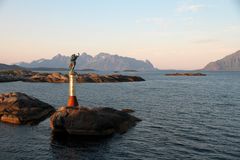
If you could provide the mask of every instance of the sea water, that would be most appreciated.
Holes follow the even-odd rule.
[[[163,75],[172,71],[154,71],[152,72],[143,72],[121,73],[122,74],[137,75],[143,77],[146,81],[141,82],[119,83],[88,83],[76,84],[76,92],[80,105],[91,107],[111,107],[118,109],[129,108],[135,110],[134,115],[142,119],[136,126],[130,129],[127,133],[120,135],[116,135],[103,139],[82,139],[70,137],[57,137],[52,135],[48,119],[35,126],[18,126],[4,123],[0,123],[0,159],[37,159],[41,160],[52,159],[138,159],[188,159],[205,160],[240,159],[240,72],[204,72],[208,76],[190,77],[168,77]],[[15,91],[22,92],[35,97],[52,105],[57,108],[67,103],[68,95],[68,84],[12,82],[10,83],[0,83],[0,93]]]

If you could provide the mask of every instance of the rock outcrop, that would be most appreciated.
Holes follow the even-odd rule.
[[[21,69],[18,69],[14,70],[4,70],[0,71],[0,82],[7,82],[22,81],[27,81],[27,80],[31,75],[32,77],[32,74],[33,72],[27,70]]]
[[[81,74],[77,75],[77,82],[80,83],[88,82],[97,83],[115,82],[129,82],[140,81],[144,81],[144,79],[140,77],[136,76],[129,76],[116,74],[108,75],[99,75],[94,73],[90,73],[88,74]]]
[[[164,74],[167,76],[206,76],[206,74],[200,73],[175,73],[171,74]]]
[[[17,124],[36,124],[48,117],[55,112],[55,109],[50,105],[35,98],[19,92],[12,92],[10,93],[0,94],[0,121],[8,123]]]
[[[115,133],[123,133],[127,131],[131,127],[141,120],[123,111],[119,111],[111,108],[91,108],[93,109],[82,107],[62,107],[52,115],[50,119],[50,125],[52,129],[53,133],[67,133],[71,135],[90,136],[106,136],[111,135]]]
[[[29,78],[27,81],[32,82],[42,82],[57,83],[67,83],[69,80],[68,75],[64,75],[60,73],[56,72],[52,73],[38,73],[34,72],[37,74],[34,74],[30,77]]]
[[[14,76],[0,75],[0,82],[10,82],[19,81],[20,79],[19,78]]]
[[[8,71],[1,71],[0,74],[0,82],[10,82],[15,81],[34,82],[39,82],[58,83],[67,83],[69,80],[68,74],[64,74],[56,72],[52,73],[46,73],[34,72],[23,70],[12,70]],[[76,77],[76,81],[79,83],[98,83],[117,82],[129,82],[140,81],[144,81],[144,79],[140,77],[136,76],[131,76],[115,74],[109,75],[101,75],[93,73],[88,73],[90,74],[77,74]]]

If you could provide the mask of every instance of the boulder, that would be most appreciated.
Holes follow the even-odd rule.
[[[55,109],[50,105],[35,98],[19,92],[12,92],[10,93],[0,94],[0,121],[8,123],[17,124],[36,124],[40,122],[48,117],[53,113],[55,112]]]
[[[29,79],[30,82],[48,82],[46,76],[47,78],[47,74],[40,73],[42,74],[39,73],[37,74],[32,75]]]
[[[47,81],[49,82],[56,83],[67,83],[69,81],[68,77],[61,74],[62,73],[55,72],[51,74],[50,73],[47,77]]]
[[[53,133],[67,133],[71,135],[88,136],[106,136],[111,135],[115,133],[123,133],[127,131],[130,127],[134,126],[138,122],[142,120],[125,112],[121,111],[111,108],[103,108],[101,107],[97,108],[75,107],[68,107],[64,106],[59,109],[51,116],[50,121],[50,126],[52,129]]]

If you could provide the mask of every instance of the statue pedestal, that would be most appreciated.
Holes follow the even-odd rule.
[[[70,107],[75,107],[79,105],[77,99],[77,97],[75,95],[75,85],[74,87],[75,81],[75,73],[71,71],[69,73],[69,93],[68,104],[66,104]]]

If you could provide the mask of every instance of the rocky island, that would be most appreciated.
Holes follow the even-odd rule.
[[[8,70],[0,71],[0,82],[11,82],[15,81],[32,82],[40,82],[59,83],[67,83],[69,82],[69,78],[68,74],[63,74],[58,72],[50,73],[46,73],[27,71],[29,70],[16,69],[18,70]],[[116,74],[106,75],[101,75],[94,73],[90,73],[86,74],[76,74],[76,82],[79,83],[97,83],[116,82],[129,82],[142,81],[146,81],[142,78],[137,76],[132,76]]]
[[[107,136],[112,134],[117,133],[121,134],[126,132],[131,127],[137,125],[135,124],[141,120],[132,115],[130,115],[128,111],[133,111],[131,110],[125,109],[121,111],[111,108],[104,107],[92,108],[88,108],[80,106],[75,107],[71,107],[63,106],[52,115],[50,119],[50,126],[52,129],[53,133],[66,133],[70,135],[87,136]]]
[[[173,73],[169,74],[165,74],[165,76],[206,76],[206,74],[200,73]]]
[[[130,114],[130,113],[135,112],[131,109],[126,109],[118,110],[111,108],[104,107],[90,108],[79,106],[68,106],[60,107],[57,111],[50,105],[33,97],[27,95],[23,93],[17,92],[13,92],[7,93],[0,94],[0,121],[5,123],[9,123],[17,125],[23,125],[28,124],[33,125],[37,124],[42,121],[51,116],[50,121],[50,126],[52,129],[53,133],[66,133],[70,135],[87,136],[107,136],[112,134],[117,133],[121,134],[127,132],[128,129],[136,125],[137,121],[138,122],[142,120],[140,119]]]
[[[33,97],[27,95],[23,93],[17,92],[10,92],[12,93],[8,93],[0,94],[0,121],[2,122],[16,124],[36,124],[47,118],[56,111],[55,110],[52,106]]]

